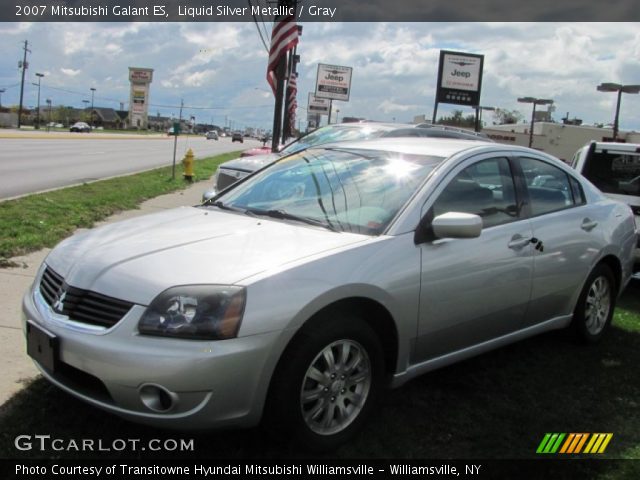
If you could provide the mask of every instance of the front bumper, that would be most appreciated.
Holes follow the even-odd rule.
[[[220,341],[198,341],[144,336],[137,333],[137,323],[145,308],[135,305],[120,322],[110,329],[100,332],[83,330],[72,324],[67,325],[49,308],[36,289],[27,293],[23,299],[23,330],[25,334],[28,321],[58,337],[58,360],[55,372],[34,361],[43,375],[54,384],[73,395],[95,406],[136,422],[165,428],[200,429],[229,426],[246,427],[256,425],[259,421],[275,361],[274,356],[279,337],[278,332]],[[162,391],[167,395],[155,401],[152,396]]]

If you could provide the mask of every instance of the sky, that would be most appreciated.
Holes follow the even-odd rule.
[[[349,102],[333,102],[339,118],[353,116],[382,121],[408,122],[421,113],[430,119],[433,111],[440,49],[441,48],[485,55],[481,105],[519,111],[528,121],[532,106],[516,102],[518,97],[527,96],[554,99],[556,122],[566,115],[582,119],[586,124],[614,122],[616,94],[598,92],[595,87],[602,82],[640,84],[640,24],[634,23],[305,23],[299,45],[298,116],[305,127],[307,94],[314,90],[318,62],[353,67],[352,90]],[[54,105],[84,107],[83,100],[91,100],[91,87],[95,88],[94,106],[119,108],[121,101],[128,110],[129,91],[128,67],[154,68],[150,97],[150,115],[177,116],[181,99],[186,107],[183,117],[195,116],[197,122],[271,129],[274,101],[265,78],[268,55],[254,23],[197,23],[0,23],[0,84],[2,105],[18,105],[20,76],[18,61],[22,59],[24,40],[29,42],[28,68],[25,84],[25,106],[37,105],[36,72],[42,73],[41,105],[49,97]],[[640,130],[640,95],[623,95],[619,124],[622,130]],[[440,104],[438,115],[461,109],[465,115],[473,113],[469,107]],[[269,37],[271,24],[259,24],[264,36]],[[491,125],[493,115],[485,113],[482,118]]]

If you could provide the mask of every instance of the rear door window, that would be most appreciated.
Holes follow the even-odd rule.
[[[583,197],[580,191],[577,199],[574,199],[574,193],[569,179],[569,175],[561,169],[543,161],[530,158],[520,158],[520,164],[524,174],[530,199],[530,203],[532,216],[536,216],[564,209],[583,203]]]
[[[604,193],[618,194],[623,195],[640,195],[640,155],[614,153],[594,152],[587,157],[583,171],[583,175],[587,178]]]

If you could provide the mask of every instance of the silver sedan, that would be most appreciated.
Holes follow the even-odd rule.
[[[203,205],[178,209],[109,225],[73,236],[56,247],[46,259],[23,303],[27,350],[48,380],[84,401],[137,422],[179,428],[255,425],[261,421],[314,450],[330,449],[353,436],[371,412],[382,387],[396,387],[425,372],[551,329],[569,328],[583,342],[597,342],[607,333],[617,297],[631,277],[637,232],[630,207],[607,198],[567,165],[538,151],[478,141],[400,138],[336,144],[296,153],[243,180]]]

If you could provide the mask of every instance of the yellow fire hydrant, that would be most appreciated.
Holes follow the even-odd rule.
[[[182,161],[184,167],[184,171],[183,175],[185,180],[189,182],[193,182],[194,170],[194,156],[193,152],[191,148],[189,148],[185,155],[184,159]]]

